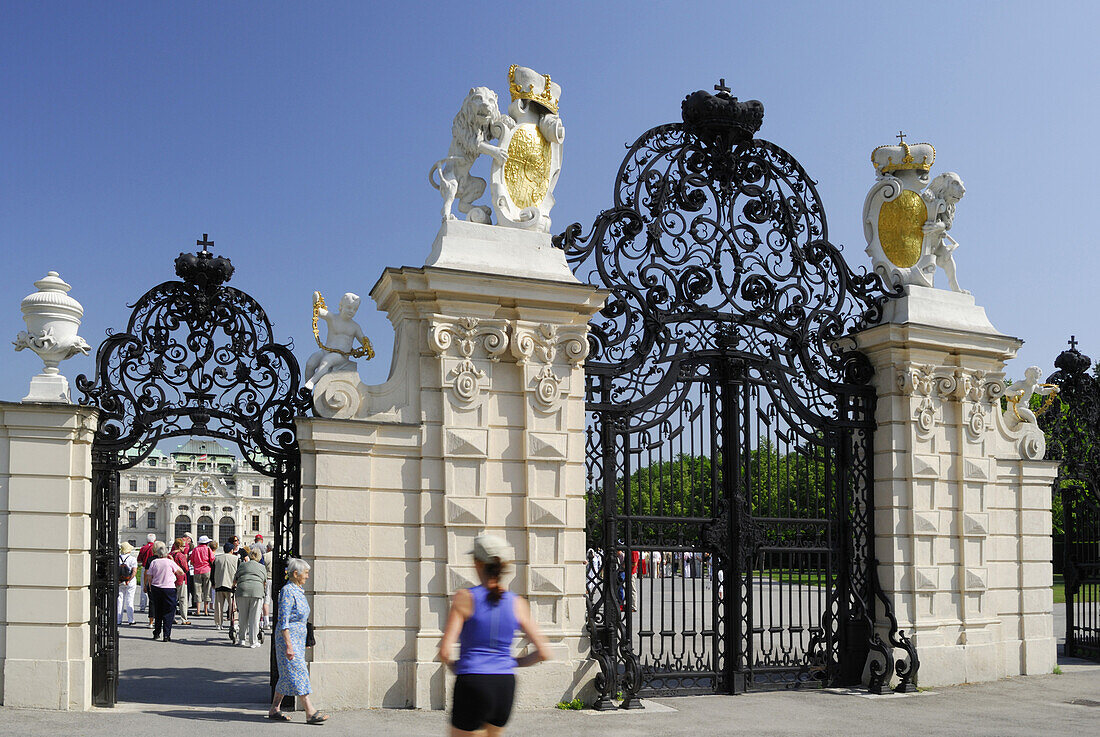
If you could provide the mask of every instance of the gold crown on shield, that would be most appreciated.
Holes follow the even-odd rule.
[[[550,75],[541,75],[529,68],[513,64],[509,71],[509,88],[512,100],[527,99],[536,102],[545,107],[553,113],[557,115],[561,89],[559,85],[551,81]]]
[[[899,134],[900,144],[878,146],[873,150],[871,160],[874,167],[880,173],[902,170],[915,170],[927,172],[931,169],[935,159],[935,149],[930,143],[920,143],[910,144],[904,141],[904,134]]]

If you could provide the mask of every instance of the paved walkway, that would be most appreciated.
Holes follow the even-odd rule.
[[[908,696],[871,697],[862,692],[798,691],[753,693],[734,697],[692,697],[654,700],[645,711],[601,713],[560,711],[553,709],[518,712],[509,725],[509,734],[567,735],[573,737],[754,735],[800,735],[824,737],[895,733],[1009,737],[1015,735],[1100,735],[1100,665],[1062,659],[1063,674],[1007,679],[993,683],[945,688]],[[275,724],[266,720],[268,648],[248,649],[231,646],[225,632],[214,629],[209,617],[192,618],[194,625],[175,628],[171,643],[154,642],[141,614],[138,626],[121,628],[119,706],[82,714],[0,708],[0,735],[116,737],[132,735],[259,734],[309,733],[301,713],[292,715],[297,724]],[[440,736],[447,734],[447,714],[406,710],[365,710],[334,713],[321,734],[384,737]],[[324,709],[323,692],[316,699]]]
[[[756,737],[791,735],[851,737],[866,734],[914,734],[1012,737],[1016,735],[1100,735],[1100,665],[1063,660],[1063,674],[1007,679],[993,683],[953,687],[907,696],[874,697],[831,691],[801,691],[756,693],[732,697],[689,697],[654,701],[646,711],[604,713],[559,711],[552,709],[519,712],[514,716],[507,733],[584,737],[752,735]],[[18,734],[26,737],[147,735],[193,737],[197,734],[310,734],[301,714],[294,714],[295,724],[274,724],[264,719],[264,706],[257,704],[210,702],[202,707],[130,701],[115,708],[76,714],[0,708],[0,734]],[[403,710],[367,710],[335,713],[320,734],[383,737],[439,737],[447,733],[447,717],[444,713]],[[222,696],[254,693],[247,677],[240,686],[222,682]],[[216,646],[181,645],[178,653],[213,651]],[[252,660],[259,651],[239,651]],[[316,695],[323,707],[324,694]]]
[[[120,626],[120,661],[119,702],[123,704],[193,706],[230,702],[248,704],[269,702],[269,640],[265,640],[265,647],[250,649],[230,644],[226,630],[217,631],[210,616],[191,617],[192,626],[175,625],[170,642],[152,641],[152,628],[145,627],[148,617],[137,613],[135,626]]]

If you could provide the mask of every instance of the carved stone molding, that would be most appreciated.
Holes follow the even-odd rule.
[[[450,383],[453,399],[460,405],[469,406],[475,404],[480,397],[483,380],[487,379],[486,373],[478,368],[470,358],[465,358],[446,374],[446,380]]]
[[[918,434],[923,437],[927,437],[931,435],[935,428],[937,419],[937,415],[935,405],[930,397],[924,397],[918,405],[914,413],[914,418],[916,422]]]
[[[550,364],[554,362],[560,350],[570,364],[575,367],[581,363],[587,356],[589,349],[586,329],[582,327],[557,325],[549,323],[534,324],[517,321],[512,326],[513,336],[511,346],[512,353],[519,364],[525,364],[532,360],[545,364]]]
[[[487,357],[492,361],[499,361],[501,355],[505,353],[509,344],[507,332],[508,324],[505,320],[470,317],[453,318],[437,316],[430,320],[428,339],[429,345],[435,353],[442,355],[454,347],[459,355],[467,359],[472,358],[479,343],[483,346]]]
[[[561,565],[529,565],[528,570],[528,591],[530,595],[546,594],[553,595],[560,595],[564,593],[565,567]]]
[[[447,497],[447,522],[452,525],[461,525],[484,526],[486,517],[487,501],[485,497]]]
[[[447,456],[486,457],[488,445],[488,430],[477,428],[462,428],[456,427],[446,429],[444,433],[444,450]]]
[[[553,412],[559,409],[563,396],[567,390],[567,379],[558,376],[550,365],[546,365],[530,381],[531,394],[533,402],[536,408],[544,412]]]
[[[528,498],[527,503],[527,517],[528,525],[534,527],[564,527],[566,523],[566,500],[557,498]]]
[[[935,567],[918,567],[914,569],[914,588],[918,591],[924,593],[933,592],[939,590],[939,568]]]

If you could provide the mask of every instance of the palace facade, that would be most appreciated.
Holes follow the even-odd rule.
[[[252,541],[256,534],[262,534],[266,542],[273,542],[273,480],[257,472],[245,461],[215,440],[193,438],[168,455],[157,449],[137,465],[120,473],[120,500],[119,539],[140,547],[149,533],[155,533],[158,540],[171,540],[189,531],[195,541],[204,534],[221,544],[236,534],[244,544]]]

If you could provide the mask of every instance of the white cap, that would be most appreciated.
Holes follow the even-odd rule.
[[[205,535],[201,535],[198,540],[199,545],[200,544],[206,544],[210,542],[211,541],[209,537]]]
[[[475,559],[482,562],[488,562],[497,557],[502,565],[510,563],[512,559],[512,550],[505,540],[495,535],[484,533],[475,537],[472,553]]]

